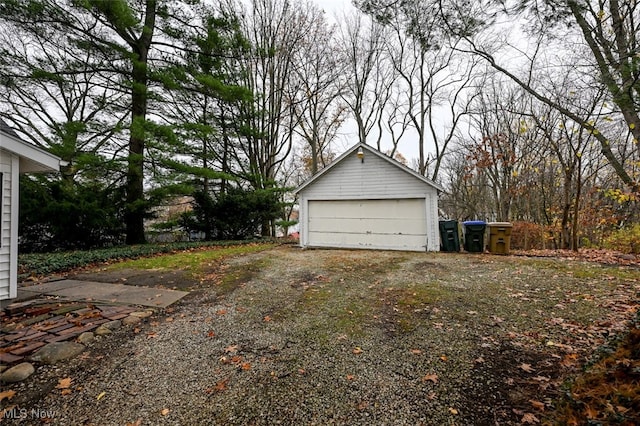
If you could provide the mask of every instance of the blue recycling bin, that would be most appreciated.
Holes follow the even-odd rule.
[[[484,237],[486,226],[486,221],[475,220],[473,221],[467,221],[463,222],[464,228],[464,247],[465,251],[473,253],[482,253],[484,250]]]

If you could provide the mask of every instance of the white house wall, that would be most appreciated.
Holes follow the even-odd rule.
[[[3,150],[0,150],[0,172],[2,175],[0,198],[1,207],[0,220],[0,300],[3,300],[14,297],[16,289],[10,284],[15,280],[17,272],[13,266],[16,263],[12,257],[17,255],[17,240],[15,244],[11,235],[18,232],[13,225],[12,214],[12,210],[17,203],[12,203],[12,192],[17,182],[17,171],[18,158]]]

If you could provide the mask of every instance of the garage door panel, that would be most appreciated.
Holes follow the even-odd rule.
[[[420,199],[401,199],[397,200],[359,200],[337,201],[309,201],[309,217],[344,218],[363,218],[367,219],[404,218],[423,219],[425,215],[424,208],[424,200]]]
[[[411,250],[425,250],[427,229],[425,199],[393,199],[391,200],[332,200],[328,201],[312,200],[308,202],[308,218],[307,222],[308,236],[308,245],[315,246],[361,248],[377,248]]]
[[[425,237],[421,235],[399,235],[365,234],[351,235],[347,233],[338,234],[316,233],[309,233],[310,241],[313,241],[313,246],[324,247],[366,248],[381,248],[411,250],[425,250]]]
[[[426,231],[426,225],[424,220],[418,219],[407,219],[401,220],[390,218],[372,220],[371,218],[364,219],[344,218],[310,218],[308,227],[310,232],[360,233],[375,233],[388,235],[391,234],[414,234],[423,235]]]

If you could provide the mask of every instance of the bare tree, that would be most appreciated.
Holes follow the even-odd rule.
[[[608,134],[601,122],[591,120],[588,114],[569,103],[558,100],[564,94],[547,91],[540,78],[531,78],[538,69],[535,65],[536,56],[519,55],[520,59],[529,62],[529,66],[523,66],[521,61],[517,62],[519,69],[527,69],[528,73],[524,75],[497,56],[495,50],[483,43],[492,27],[488,26],[485,31],[477,32],[481,21],[492,23],[496,17],[504,16],[516,22],[521,18],[525,20],[529,32],[542,34],[536,41],[555,48],[571,50],[577,46],[586,47],[589,54],[584,57],[581,66],[588,67],[593,77],[588,84],[605,88],[608,94],[608,99],[614,107],[609,114],[625,123],[628,132],[636,142],[640,140],[640,72],[638,53],[640,42],[637,36],[640,31],[640,3],[636,0],[622,2],[618,0],[596,1],[589,0],[537,1],[525,1],[520,2],[491,2],[485,11],[477,7],[472,11],[460,8],[441,9],[440,16],[450,32],[465,41],[468,47],[464,50],[485,59],[490,65],[510,78],[538,100],[554,108],[576,123],[598,141],[602,153],[621,180],[634,193],[640,192],[640,180],[632,174],[624,159],[618,155],[627,149],[619,145],[626,143],[626,138],[616,139],[614,134]],[[636,144],[636,157],[640,157],[640,144]],[[562,38],[557,37],[558,30],[564,33]],[[576,67],[574,62],[563,66]],[[467,26],[460,26],[459,22],[466,22]],[[554,80],[559,77],[551,75]]]
[[[309,12],[312,26],[304,39],[299,44],[295,53],[295,65],[293,69],[291,101],[296,122],[295,131],[308,144],[310,161],[310,173],[315,174],[331,158],[330,144],[335,138],[347,115],[347,109],[342,98],[345,89],[340,77],[345,72],[345,65],[337,54],[337,47],[332,37],[335,27],[329,25],[319,9],[310,7]]]
[[[391,87],[395,79],[393,71],[384,54],[384,48],[386,32],[383,26],[377,23],[375,19],[358,12],[351,15],[346,16],[339,30],[338,43],[344,48],[341,57],[347,65],[343,84],[345,88],[343,98],[356,122],[359,142],[372,144],[381,149],[383,118],[383,112],[391,97]],[[378,129],[374,141],[370,140],[374,129]]]

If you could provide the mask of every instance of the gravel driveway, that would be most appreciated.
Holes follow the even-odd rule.
[[[62,366],[41,367],[40,379],[20,385],[33,396],[29,407],[56,413],[49,423],[65,425],[293,425],[474,425],[535,423],[543,420],[564,380],[580,368],[606,336],[621,329],[640,287],[638,270],[578,262],[505,256],[332,250],[306,250],[287,246],[227,260],[223,267],[182,303],[157,314],[140,330],[125,329],[90,346],[82,357]],[[63,392],[55,386],[63,376],[74,380],[70,391]],[[22,423],[41,424],[30,417]]]

